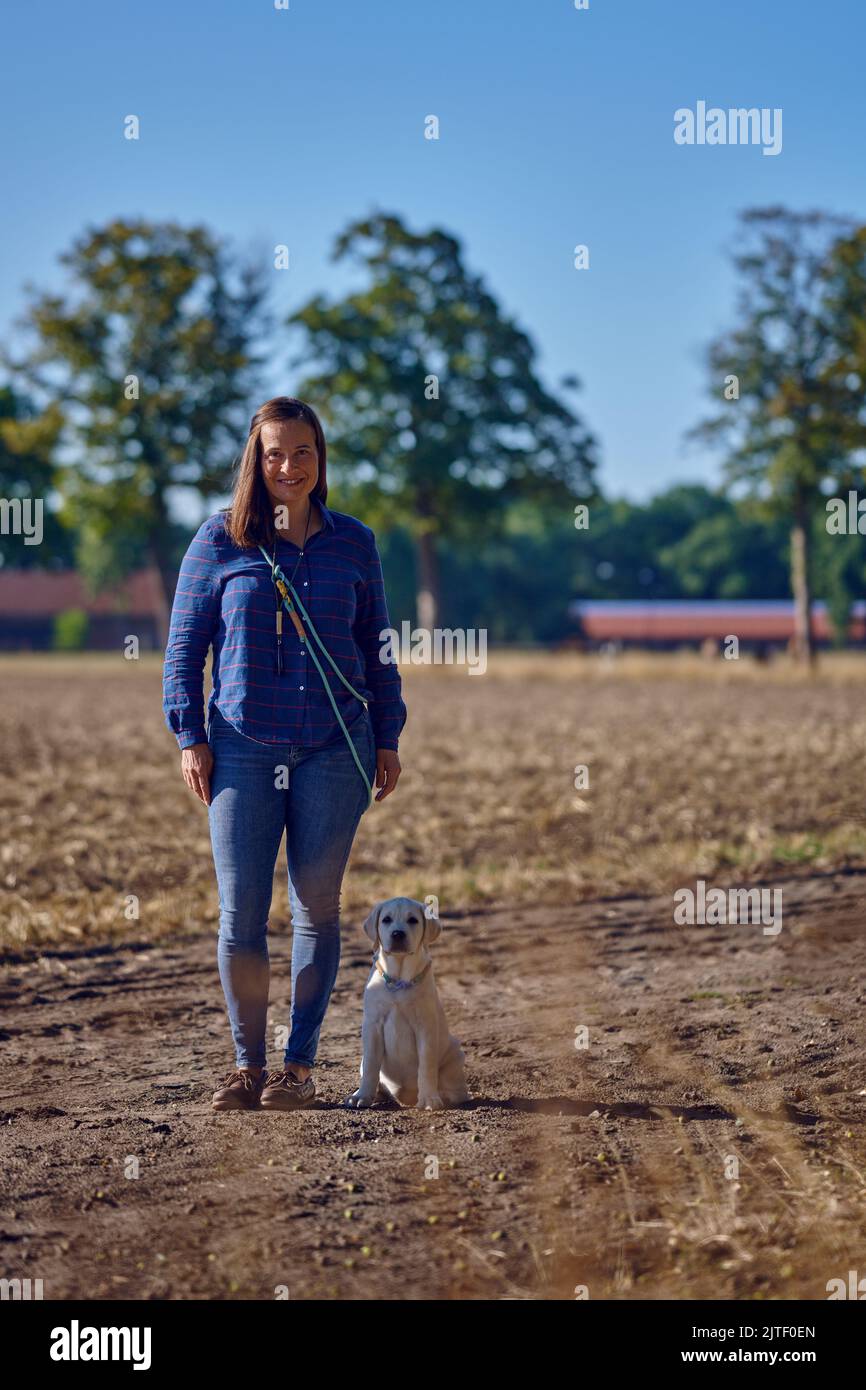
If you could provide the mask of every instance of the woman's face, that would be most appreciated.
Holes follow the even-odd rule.
[[[268,493],[275,506],[282,506],[288,510],[281,516],[276,517],[276,523],[306,514],[308,497],[318,481],[318,460],[313,429],[306,421],[294,419],[267,423],[262,427],[260,436],[263,480]],[[300,512],[295,510],[299,505],[303,508]]]

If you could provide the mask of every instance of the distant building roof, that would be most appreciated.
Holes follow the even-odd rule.
[[[46,618],[69,609],[82,609],[93,616],[123,613],[139,615],[156,615],[160,610],[160,591],[158,574],[155,568],[143,569],[134,573],[126,580],[91,597],[86,590],[81,576],[75,571],[28,570],[0,568],[0,617],[14,617]]]
[[[729,635],[758,640],[780,640],[792,637],[794,630],[794,603],[788,600],[748,601],[652,601],[576,600],[569,605],[569,614],[579,622],[586,637],[598,640],[626,639],[651,641],[700,640],[708,637],[723,638]],[[812,606],[812,631],[816,638],[829,638],[830,624],[825,602],[816,601]],[[851,617],[856,626],[862,626],[866,613],[866,602],[858,601],[851,606]]]

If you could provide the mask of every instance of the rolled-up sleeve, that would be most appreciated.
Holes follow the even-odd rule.
[[[163,670],[163,708],[167,725],[174,734],[181,749],[207,741],[204,716],[203,675],[207,653],[220,622],[221,599],[220,562],[216,547],[209,535],[210,523],[205,521],[191,542],[182,563],[173,605]]]
[[[397,751],[399,738],[407,718],[407,709],[402,697],[402,684],[396,660],[383,660],[382,651],[386,646],[387,631],[390,627],[381,561],[373,534],[371,532],[371,546],[366,565],[366,580],[361,590],[353,630],[357,645],[364,658],[367,685],[373,698],[369,708],[377,748]]]

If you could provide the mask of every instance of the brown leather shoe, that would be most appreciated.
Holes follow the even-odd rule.
[[[243,1110],[258,1109],[266,1074],[263,1070],[258,1076],[243,1069],[238,1069],[228,1073],[219,1089],[215,1091],[212,1101],[212,1108],[219,1111],[230,1110]]]
[[[268,1073],[264,1087],[261,1092],[261,1108],[273,1110],[294,1110],[310,1104],[315,1097],[316,1091],[315,1085],[311,1076],[299,1082],[290,1070],[283,1070]]]

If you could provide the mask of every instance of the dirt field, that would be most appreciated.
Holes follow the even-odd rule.
[[[827,1280],[866,1270],[866,1011],[862,786],[863,684],[846,666],[807,687],[766,673],[723,680],[669,667],[640,671],[505,664],[483,680],[409,673],[403,783],[394,798],[365,815],[345,883],[343,964],[321,1039],[317,1106],[297,1115],[211,1113],[209,1095],[231,1058],[215,959],[216,904],[204,811],[185,793],[158,709],[158,669],[103,662],[47,666],[34,661],[3,665],[3,787],[2,1150],[2,1276],[43,1279],[45,1298],[273,1299],[283,1286],[291,1298],[571,1298],[584,1287],[591,1299],[825,1299]],[[377,897],[437,893],[446,929],[435,948],[436,972],[451,1024],[466,1050],[472,1105],[440,1116],[383,1108],[357,1114],[339,1106],[357,1082],[361,999],[371,956],[359,923]],[[671,893],[701,876],[716,885],[781,887],[784,927],[773,937],[754,924],[676,926]],[[290,965],[284,865],[278,868],[272,936],[271,1028],[286,1023]],[[574,792],[575,764],[589,764],[590,790]],[[130,894],[139,899],[138,919],[123,917]]]
[[[760,671],[746,663],[627,659],[619,662],[493,655],[482,678],[449,667],[409,668],[403,674],[409,717],[400,748],[404,770],[398,794],[366,813],[355,842],[342,898],[347,921],[363,921],[371,903],[388,896],[437,897],[445,912],[504,903],[559,905],[625,893],[665,893],[702,876],[756,881],[799,865],[825,870],[866,864],[866,805],[860,752],[866,747],[866,663],[841,658],[811,685],[791,679],[785,667]],[[217,905],[206,812],[182,783],[176,745],[162,722],[159,660],[125,661],[120,657],[0,659],[0,812],[5,830],[0,855],[0,946],[76,945],[97,940],[176,940],[214,930]],[[274,924],[288,927],[284,868],[281,864],[274,899]],[[591,786],[576,791],[574,768],[587,767]],[[138,920],[128,920],[129,897],[137,899]]]

